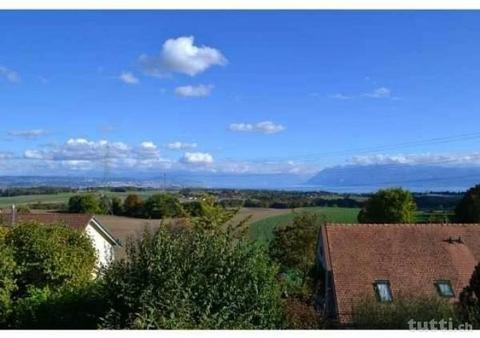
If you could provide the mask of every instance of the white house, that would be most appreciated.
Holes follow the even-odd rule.
[[[115,258],[115,248],[121,245],[119,241],[115,239],[105,226],[100,223],[93,215],[83,214],[55,213],[17,213],[14,208],[12,208],[10,225],[13,225],[24,222],[33,221],[45,224],[63,224],[74,229],[85,232],[92,242],[97,254],[97,267],[108,266]]]

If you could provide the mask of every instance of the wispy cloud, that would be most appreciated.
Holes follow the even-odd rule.
[[[0,66],[0,78],[2,78],[11,83],[19,83],[21,80],[20,76],[17,72],[10,69],[6,67],[2,66]]]
[[[187,97],[200,97],[209,96],[214,87],[213,85],[207,85],[199,84],[201,85],[194,86],[190,85],[177,87],[175,90],[176,95]]]
[[[194,45],[194,36],[183,36],[178,38],[168,39],[163,45],[160,54],[156,56],[141,55],[139,61],[145,73],[152,76],[164,77],[172,73],[176,73],[185,74],[190,76],[194,76],[203,72],[209,68],[216,65],[226,65],[228,61],[220,50],[211,47]]]
[[[281,132],[287,128],[282,125],[275,123],[271,121],[264,121],[253,124],[251,123],[234,123],[230,124],[229,129],[235,132],[253,132],[267,134],[273,134]]]
[[[45,135],[49,133],[48,132],[42,129],[31,129],[27,130],[17,130],[9,131],[8,134],[10,137],[19,138],[30,139],[34,139]]]
[[[131,72],[125,72],[125,71],[121,73],[119,77],[119,80],[126,84],[133,85],[135,85],[139,83],[139,79]]]
[[[170,143],[167,146],[168,149],[173,150],[181,150],[192,149],[197,147],[197,144],[195,143],[188,143],[177,141]]]
[[[344,100],[346,100],[360,98],[384,99],[398,99],[398,97],[392,95],[392,90],[386,87],[378,87],[369,92],[362,93],[354,95],[345,94],[341,93],[338,93],[328,96],[333,99]]]

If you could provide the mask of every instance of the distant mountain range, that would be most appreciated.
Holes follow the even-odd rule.
[[[390,164],[388,165],[358,165],[342,166],[327,168],[321,171],[306,182],[306,186],[313,187],[318,187],[326,190],[360,192],[366,192],[376,190],[380,188],[387,187],[400,186],[415,191],[462,191],[476,184],[480,184],[480,167],[439,166]]]
[[[99,186],[106,184],[110,186],[131,186],[161,188],[180,188],[184,187],[250,189],[309,190],[319,190],[337,192],[369,192],[385,187],[400,186],[417,192],[432,191],[463,191],[476,184],[480,184],[480,167],[469,167],[410,165],[388,164],[390,165],[356,165],[332,167],[324,169],[314,176],[310,176],[290,174],[244,174],[201,172],[169,172],[157,176],[153,175],[137,175],[133,178],[129,177],[114,177],[107,180],[100,177],[80,176],[0,176],[0,188],[13,187],[46,186],[60,186],[80,188]]]

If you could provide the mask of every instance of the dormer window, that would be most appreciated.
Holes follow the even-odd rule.
[[[450,298],[454,297],[454,292],[451,284],[450,281],[446,280],[440,280],[435,282],[435,285],[439,294],[441,297]]]
[[[380,280],[382,281],[377,281],[374,283],[374,287],[377,298],[380,302],[392,302],[393,300],[392,294],[389,281],[385,280]]]

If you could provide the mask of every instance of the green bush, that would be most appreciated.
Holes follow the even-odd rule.
[[[83,286],[69,290],[66,289],[55,291],[49,288],[39,289],[31,289],[25,297],[18,300],[15,304],[10,320],[10,327],[18,329],[96,329],[100,323],[100,319],[105,313],[105,303],[102,291],[94,281]]]
[[[123,205],[123,211],[126,216],[133,217],[142,217],[144,214],[144,205],[145,203],[142,197],[137,194],[129,194],[125,199]]]
[[[4,234],[0,232],[0,328],[5,326],[7,318],[11,312],[12,302],[12,295],[17,289],[15,281],[17,270],[17,265],[15,261],[13,249],[4,242]]]
[[[299,298],[295,297],[291,297],[284,300],[284,307],[286,322],[287,329],[322,329],[326,328],[328,323],[315,309],[311,301],[307,299]]]
[[[78,287],[90,281],[96,262],[96,253],[87,235],[63,225],[44,225],[34,222],[15,225],[5,236],[5,242],[13,251],[13,256],[17,266],[16,283],[18,287],[17,296],[22,297],[30,287],[42,289],[48,287],[55,289],[63,287],[73,288]]]
[[[428,322],[434,319],[438,321],[443,320],[447,321],[452,320],[455,326],[459,321],[454,306],[446,300],[438,297],[423,297],[413,298],[403,297],[397,299],[390,303],[381,303],[372,298],[366,298],[357,303],[353,308],[353,327],[360,329],[409,329],[409,322],[412,318],[416,322]]]
[[[103,320],[103,328],[170,329],[191,329],[198,328],[221,329],[259,329],[280,327],[282,319],[280,292],[276,279],[277,270],[268,259],[262,249],[249,243],[233,238],[229,233],[218,228],[198,228],[173,233],[162,228],[153,233],[145,231],[143,237],[127,244],[127,259],[114,262],[107,270],[103,280],[109,310]]]

